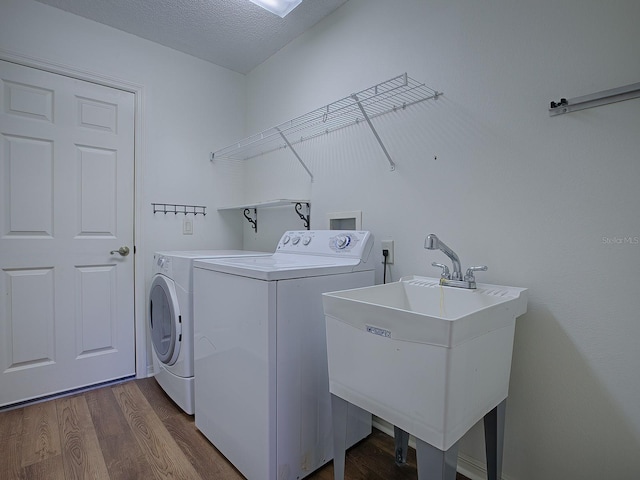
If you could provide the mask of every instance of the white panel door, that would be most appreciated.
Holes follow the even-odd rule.
[[[135,374],[135,360],[133,254],[122,256],[116,251],[123,246],[133,251],[134,165],[134,94],[6,62],[0,60],[0,406]]]

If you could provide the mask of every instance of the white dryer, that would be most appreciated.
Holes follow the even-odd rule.
[[[322,293],[331,291],[374,285],[373,238],[368,231],[312,231],[286,232],[280,240],[275,253],[269,257],[196,260],[194,264],[194,320],[195,324],[196,426],[238,469],[248,480],[302,479],[333,458],[331,407],[328,378],[324,313],[322,305]],[[352,405],[347,424],[349,446],[371,433],[371,415]]]
[[[148,301],[148,324],[152,343],[154,375],[159,384],[172,399],[179,406],[188,414],[194,414],[194,368],[193,335],[193,263],[195,259],[267,255],[267,253],[238,250],[203,250],[199,251],[167,251],[154,253],[153,274]]]

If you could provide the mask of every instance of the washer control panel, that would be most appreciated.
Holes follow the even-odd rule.
[[[364,259],[368,254],[373,243],[373,238],[370,232],[366,231],[326,230],[316,230],[310,231],[305,230],[301,231],[288,231],[284,233],[280,240],[275,252],[288,253],[295,253],[319,255],[324,255],[343,256]]]
[[[337,235],[334,240],[334,245],[336,249],[340,250],[344,250],[349,249],[353,242],[353,237],[351,233],[346,233]]]

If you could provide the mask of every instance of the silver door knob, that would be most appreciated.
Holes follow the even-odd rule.
[[[126,246],[122,246],[117,250],[113,250],[109,253],[112,255],[113,255],[117,253],[124,257],[125,256],[126,256],[130,253],[130,249]]]

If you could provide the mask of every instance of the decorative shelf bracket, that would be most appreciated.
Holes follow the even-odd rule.
[[[304,223],[304,227],[308,230],[310,229],[310,200],[288,199],[278,199],[274,200],[242,205],[219,207],[217,211],[239,210],[243,210],[243,215],[252,226],[256,234],[258,230],[258,224],[257,213],[258,209],[263,208],[280,207],[290,205],[294,205],[297,214]],[[302,212],[305,205],[306,207],[306,215]]]
[[[570,99],[561,98],[559,102],[551,101],[549,111],[549,116],[555,116],[595,107],[628,100],[640,97],[640,82],[624,86]]]
[[[255,233],[257,233],[258,228],[257,223],[258,219],[257,218],[257,208],[253,208],[253,218],[250,216],[251,212],[251,208],[245,208],[243,214],[244,216],[253,227]]]
[[[304,227],[308,230],[310,230],[310,203],[304,203],[304,205],[306,205],[307,214],[305,215],[301,212],[303,207],[303,203],[299,202],[295,204],[295,210],[300,219],[303,221]]]
[[[179,213],[185,215],[192,214],[196,217],[199,213],[206,217],[206,206],[188,205],[173,204],[161,203],[152,203],[153,213],[164,213],[165,215],[168,213],[172,213],[176,215]]]

